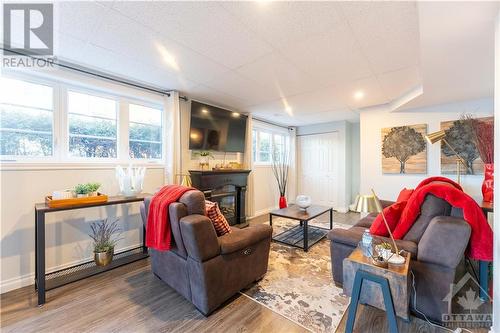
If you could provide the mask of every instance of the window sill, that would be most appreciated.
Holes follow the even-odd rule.
[[[104,170],[115,169],[117,165],[126,166],[130,164],[134,167],[145,167],[148,169],[164,169],[166,166],[164,162],[123,162],[125,163],[117,162],[103,162],[99,163],[93,162],[83,162],[79,161],[79,162],[10,162],[0,162],[0,171],[27,171],[50,170]]]

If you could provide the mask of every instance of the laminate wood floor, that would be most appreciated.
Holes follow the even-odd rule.
[[[37,307],[37,299],[33,286],[19,289],[1,295],[0,328],[1,332],[126,332],[288,332],[307,332],[305,329],[243,295],[236,296],[225,306],[207,318],[200,314],[191,304],[151,273],[148,260],[144,260],[50,291],[47,295],[47,303],[41,307]]]

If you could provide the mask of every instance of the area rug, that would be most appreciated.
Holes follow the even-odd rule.
[[[331,270],[331,263],[329,245],[329,241],[325,238],[310,248],[308,252],[283,244],[272,242],[271,247],[268,271],[264,278],[249,289],[243,291],[245,295],[294,322],[313,332],[334,332],[348,306],[349,298],[343,295],[342,290],[334,285]],[[273,221],[274,235],[299,223],[298,222],[280,218]],[[349,228],[349,225],[334,223],[334,228]],[[324,224],[320,222],[315,224]]]

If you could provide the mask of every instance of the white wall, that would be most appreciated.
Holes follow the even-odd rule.
[[[45,196],[58,189],[73,188],[77,183],[92,182],[100,182],[102,185],[101,192],[115,196],[119,191],[113,166],[106,168],[80,168],[46,169],[36,168],[28,170],[1,170],[1,225],[0,290],[4,292],[34,283],[35,259],[34,203],[43,202]],[[92,243],[88,235],[91,222],[108,217],[119,217],[124,239],[118,242],[117,251],[137,246],[142,240],[142,231],[138,203],[117,206],[109,206],[105,208],[91,208],[46,214],[46,271],[55,270],[92,259]],[[164,168],[150,169],[146,170],[144,192],[152,192],[158,187],[164,184]]]
[[[351,143],[350,147],[351,153],[351,162],[350,166],[351,172],[351,198],[350,202],[354,203],[356,197],[360,191],[360,123],[351,123]]]
[[[440,130],[440,122],[459,119],[465,113],[472,113],[478,117],[493,115],[493,98],[482,99],[401,111],[391,112],[380,110],[361,111],[360,116],[360,189],[361,193],[368,193],[372,187],[382,199],[395,200],[403,187],[413,188],[422,180],[428,177],[440,175],[440,144],[427,145],[427,174],[412,175],[382,174],[381,157],[381,129],[387,127],[418,124],[427,124],[428,133]],[[483,175],[468,175],[462,177],[462,185],[467,193],[474,197],[480,198]],[[455,175],[444,175],[455,180]]]
[[[318,134],[330,132],[339,132],[339,152],[338,156],[340,161],[339,166],[339,178],[341,181],[338,185],[338,207],[334,207],[340,211],[347,211],[348,207],[351,202],[352,180],[355,170],[352,169],[352,134],[352,123],[345,121],[335,121],[337,122],[332,122],[313,125],[301,126],[297,128],[297,136],[305,135]]]

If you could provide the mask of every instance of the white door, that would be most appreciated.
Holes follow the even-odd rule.
[[[338,187],[338,131],[329,133],[299,136],[298,141],[298,193],[311,196],[313,204],[323,205],[336,208],[338,207],[337,193]]]

